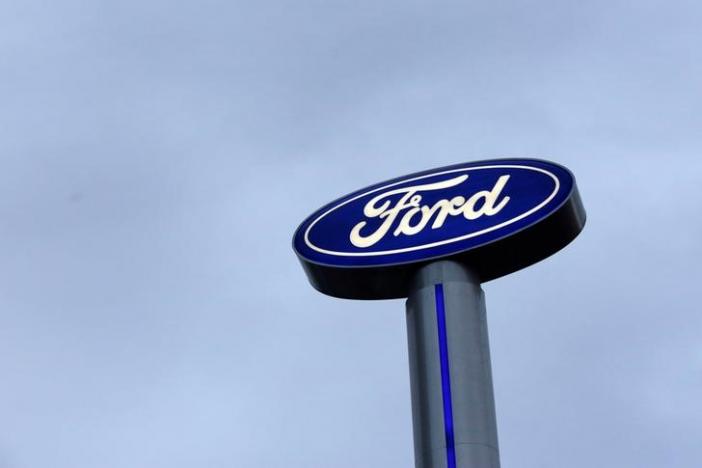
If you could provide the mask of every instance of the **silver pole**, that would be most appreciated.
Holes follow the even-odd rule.
[[[499,454],[484,295],[477,277],[461,264],[450,261],[436,261],[417,271],[411,292],[406,304],[415,454],[415,468],[499,468]]]

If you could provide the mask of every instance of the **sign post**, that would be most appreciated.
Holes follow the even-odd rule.
[[[438,261],[421,268],[416,275],[406,306],[416,467],[421,468],[453,468],[462,467],[499,468],[499,460],[496,421],[484,297],[478,278],[461,264],[449,261]]]
[[[566,168],[551,162],[532,159],[501,159],[466,163],[408,175],[359,190],[322,207],[306,219],[296,230],[292,245],[312,285],[322,293],[341,298],[360,299],[406,298],[407,324],[416,468],[500,468],[484,295],[479,284],[513,272],[544,259],[566,246],[581,232],[585,222],[585,214],[573,176]]]

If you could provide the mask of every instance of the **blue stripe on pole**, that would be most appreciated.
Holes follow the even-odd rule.
[[[435,294],[439,347],[441,374],[444,423],[446,444],[447,468],[456,468],[456,463],[453,422],[451,393],[446,323],[443,286],[442,284],[435,284]]]

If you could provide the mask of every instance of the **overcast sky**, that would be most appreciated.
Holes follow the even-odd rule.
[[[702,7],[695,1],[420,2],[416,1],[73,1],[0,0],[0,468],[178,468],[182,467],[381,468],[414,466],[404,303],[344,301],[323,296],[310,287],[289,244],[296,225],[325,202],[366,185],[431,167],[495,157],[539,157],[562,163],[575,173],[589,218],[581,237],[553,258],[507,277],[485,284],[502,463],[505,468],[699,468],[702,463],[702,310],[698,299],[702,282]]]

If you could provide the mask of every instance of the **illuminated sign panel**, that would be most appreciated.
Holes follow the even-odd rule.
[[[469,266],[485,281],[509,273],[541,259],[562,248],[581,231],[585,218],[572,174],[562,166],[546,161],[527,159],[502,159],[461,164],[413,174],[371,186],[343,197],[318,210],[301,224],[294,236],[294,247],[313,285],[327,294],[353,298],[370,298],[401,297],[407,293],[408,279],[418,266],[439,258],[454,258]]]

